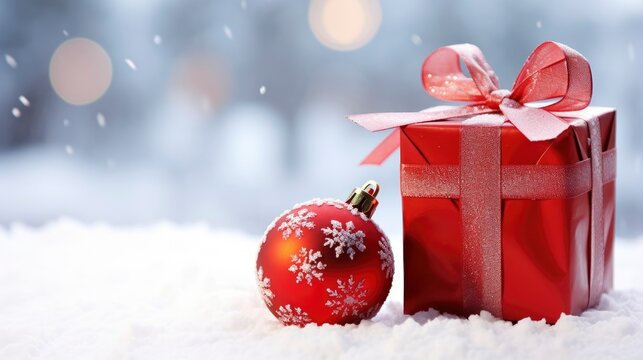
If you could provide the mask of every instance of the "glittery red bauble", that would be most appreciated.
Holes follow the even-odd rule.
[[[391,288],[394,269],[393,257],[387,237],[371,219],[351,205],[338,200],[314,200],[296,206],[276,219],[266,232],[260,248],[256,265],[258,283],[262,297],[271,312],[285,325],[303,326],[309,323],[324,324],[341,324],[354,323],[373,317],[381,307]]]

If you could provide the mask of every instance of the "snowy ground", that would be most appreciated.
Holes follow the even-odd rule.
[[[0,229],[0,359],[103,359],[126,358],[138,359],[249,358],[389,358],[400,356],[407,358],[511,357],[516,358],[641,358],[643,354],[643,274],[638,270],[643,254],[643,241],[618,241],[616,249],[617,290],[604,296],[598,309],[588,311],[579,317],[564,316],[555,326],[523,319],[515,325],[484,315],[461,319],[429,312],[409,317],[401,314],[401,270],[397,274],[389,301],[375,319],[356,326],[282,327],[261,303],[255,284],[254,264],[259,238],[235,232],[213,230],[204,225],[181,227],[163,224],[142,228],[116,229],[101,225],[86,226],[69,220],[62,220],[38,229],[17,225]],[[394,250],[400,267],[401,243],[394,240]]]

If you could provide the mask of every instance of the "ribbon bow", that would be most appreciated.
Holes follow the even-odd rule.
[[[442,100],[471,102],[470,104],[451,108],[437,107],[418,112],[406,113],[385,113],[350,115],[348,119],[373,132],[413,124],[481,114],[501,112],[513,125],[531,141],[541,141],[555,138],[571,125],[567,122],[561,119],[552,112],[561,112],[581,110],[588,106],[592,96],[592,80],[590,66],[586,59],[574,49],[556,42],[549,41],[541,44],[528,57],[511,90],[500,89],[498,78],[478,47],[471,44],[452,45],[440,48],[429,55],[422,66],[422,83],[428,94]],[[395,131],[374,149],[361,164],[381,164],[399,145],[398,131]],[[527,103],[554,99],[559,100],[543,107],[528,106]],[[466,77],[460,66],[460,60],[464,63],[470,75]]]

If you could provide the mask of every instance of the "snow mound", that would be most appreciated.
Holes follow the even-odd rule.
[[[126,358],[136,359],[271,358],[438,358],[637,358],[643,354],[643,275],[638,274],[638,265],[643,255],[643,241],[618,241],[616,248],[617,290],[603,296],[600,306],[579,316],[564,316],[553,326],[525,319],[515,324],[495,319],[487,313],[463,319],[431,311],[410,316],[401,315],[401,271],[395,275],[394,290],[380,313],[373,320],[350,326],[310,325],[302,329],[281,326],[262,304],[256,284],[254,264],[260,238],[233,231],[213,230],[204,225],[178,227],[168,223],[139,228],[111,228],[105,225],[83,225],[70,220],[61,220],[39,229],[18,225],[0,229],[0,359],[103,359]],[[400,237],[392,245],[400,265]]]

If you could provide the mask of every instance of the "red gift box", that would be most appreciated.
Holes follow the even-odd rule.
[[[398,145],[401,150],[401,182],[404,234],[404,312],[409,314],[430,309],[464,315],[486,310],[507,320],[517,320],[528,317],[554,323],[561,314],[577,314],[597,303],[602,293],[612,288],[613,279],[612,252],[614,234],[615,178],[615,110],[606,108],[586,108],[591,97],[591,74],[586,60],[572,49],[549,41],[538,47],[528,59],[512,90],[498,90],[498,81],[480,51],[472,45],[458,45],[440,49],[428,57],[423,68],[423,81],[428,93],[443,99],[473,101],[469,106],[432,108],[418,113],[371,114],[351,116],[354,121],[371,130],[398,127],[367,159],[367,163],[381,163]],[[558,102],[539,108],[524,105],[529,102],[558,97]],[[464,62],[473,77],[467,78],[459,68],[459,59]]]

